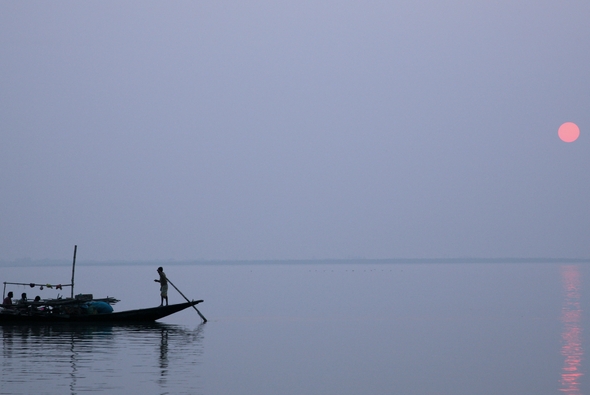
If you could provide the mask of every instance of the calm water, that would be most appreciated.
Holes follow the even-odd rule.
[[[163,266],[170,279],[190,298],[206,300],[198,308],[210,321],[203,325],[195,311],[186,310],[151,326],[0,326],[2,340],[0,394],[78,394],[82,393],[203,394],[544,394],[589,394],[584,328],[590,325],[584,312],[588,302],[588,268],[584,265],[532,264],[357,264],[266,264]],[[122,300],[114,309],[122,310],[159,305],[156,266],[79,266],[76,271],[76,293],[92,293],[97,297],[114,296]],[[71,274],[66,266],[37,268],[0,268],[0,281],[48,283],[68,283]],[[59,291],[69,296],[69,289],[61,291],[13,287],[15,295],[54,297]],[[173,289],[169,292],[171,304],[183,301]]]

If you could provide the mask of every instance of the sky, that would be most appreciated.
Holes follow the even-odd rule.
[[[355,1],[255,1],[1,2],[0,12],[0,260],[70,259],[75,244],[82,260],[292,259],[505,257],[590,258],[590,2],[578,1]],[[581,137],[569,144],[558,139],[558,128],[567,121],[578,125]]]

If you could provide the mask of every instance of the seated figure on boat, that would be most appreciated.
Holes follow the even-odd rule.
[[[4,299],[2,304],[5,309],[11,309],[13,304],[12,302],[13,292],[8,292],[7,296]]]
[[[40,296],[37,295],[34,299],[34,300],[30,307],[31,312],[36,312],[44,310],[40,308],[40,304],[41,300]]]

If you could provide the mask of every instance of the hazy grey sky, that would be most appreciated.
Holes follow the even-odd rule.
[[[0,2],[0,260],[69,258],[75,243],[83,259],[217,259],[447,257],[590,257],[590,1],[366,1],[356,1],[38,2]],[[581,127],[580,139],[564,144],[556,135],[560,124],[570,121]]]

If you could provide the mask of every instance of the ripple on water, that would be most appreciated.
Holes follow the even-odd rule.
[[[147,325],[114,326],[96,325],[6,326],[0,327],[3,345],[0,361],[2,386],[0,394],[21,394],[107,393],[131,391],[135,393],[200,393],[199,376],[194,368],[201,363],[204,326],[191,329],[185,327],[156,323]]]

